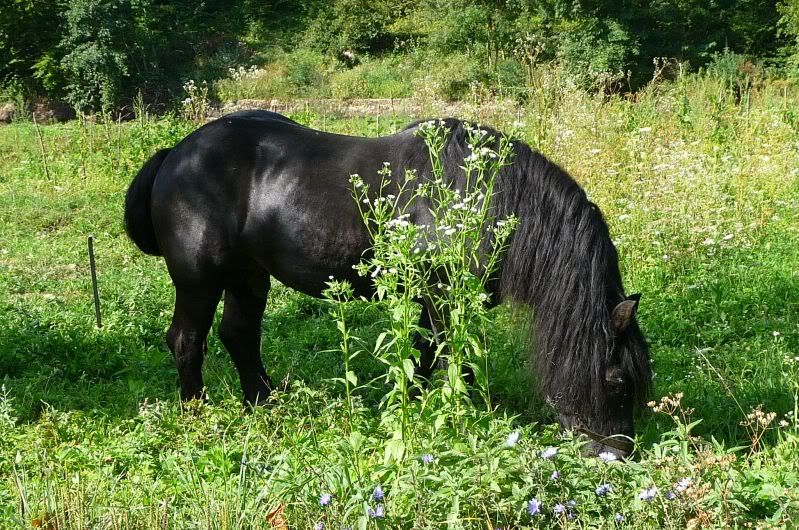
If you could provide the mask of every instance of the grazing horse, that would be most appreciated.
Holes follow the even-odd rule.
[[[319,297],[330,276],[351,282],[357,294],[372,295],[371,279],[359,276],[352,268],[370,250],[370,238],[350,186],[349,176],[357,173],[372,190],[380,189],[379,171],[387,161],[394,172],[385,193],[398,189],[408,170],[421,182],[431,178],[431,163],[427,146],[417,133],[420,121],[389,137],[365,138],[319,132],[270,111],[244,111],[227,115],[196,130],[172,148],[158,151],[139,171],[126,195],[125,222],[128,235],[143,252],[164,257],[176,291],[174,316],[166,337],[178,370],[182,399],[198,398],[204,392],[201,371],[205,342],[217,306],[224,293],[224,311],[218,334],[237,368],[246,402],[254,403],[267,397],[273,388],[260,357],[261,322],[272,276],[293,289]],[[507,300],[530,311],[531,362],[537,373],[541,393],[553,406],[563,427],[588,435],[590,449],[625,455],[632,450],[633,407],[646,396],[651,378],[647,345],[635,319],[639,296],[625,296],[615,249],[601,213],[569,174],[520,141],[514,141],[511,163],[503,167],[495,179],[491,206],[494,220],[515,216],[518,222],[488,289],[492,304]],[[447,184],[461,190],[466,185],[462,162],[470,153],[467,130],[459,120],[448,119],[443,122],[449,133],[441,157]],[[417,368],[420,377],[430,377],[435,353],[429,341],[417,341],[422,356]],[[431,225],[430,207],[420,201],[406,209],[410,222]],[[423,307],[420,327],[435,330],[442,324],[432,307]],[[487,130],[497,142],[500,133]]]

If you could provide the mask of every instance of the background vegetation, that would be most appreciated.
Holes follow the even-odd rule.
[[[347,97],[407,97],[431,85],[423,80],[432,78],[437,96],[453,99],[466,97],[471,91],[515,88],[521,97],[534,87],[537,70],[543,65],[556,66],[569,81],[592,90],[613,91],[638,89],[651,78],[653,61],[663,57],[672,62],[660,74],[673,78],[682,69],[692,70],[719,63],[735,75],[795,77],[799,54],[799,24],[794,0],[651,1],[575,0],[341,0],[255,1],[211,0],[199,3],[186,0],[9,0],[0,13],[0,83],[7,99],[63,99],[83,112],[128,107],[140,92],[145,101],[166,103],[182,96],[182,84],[190,79],[208,82],[217,98],[318,96]],[[240,67],[250,72],[246,88],[236,88]]]

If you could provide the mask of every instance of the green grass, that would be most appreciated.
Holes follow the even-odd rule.
[[[637,421],[639,461],[609,465],[579,456],[578,443],[560,436],[548,410],[536,399],[509,313],[498,308],[490,335],[494,412],[475,407],[453,426],[446,411],[418,408],[413,440],[401,446],[392,440],[391,418],[381,406],[383,365],[364,354],[354,360],[357,379],[373,383],[357,392],[355,415],[348,414],[342,386],[333,379],[343,377],[338,331],[329,304],[277,286],[273,289],[264,323],[263,358],[273,380],[283,382],[272,406],[244,414],[235,371],[214,332],[205,367],[210,404],[184,407],[178,402],[176,373],[162,339],[171,315],[173,292],[163,262],[140,254],[125,237],[121,221],[124,192],[133,174],[155,149],[174,144],[195,126],[166,117],[123,124],[78,122],[39,128],[24,122],[0,128],[0,380],[8,394],[0,400],[0,528],[271,528],[266,514],[280,506],[291,528],[310,528],[322,520],[328,527],[477,528],[617,528],[790,526],[799,514],[799,443],[796,414],[799,374],[799,282],[799,132],[790,110],[799,102],[774,85],[755,91],[748,107],[707,78],[686,78],[647,90],[634,101],[594,97],[543,82],[528,106],[517,114],[470,106],[471,118],[506,130],[519,119],[522,138],[561,164],[580,181],[605,214],[619,250],[627,291],[644,293],[638,318],[651,344],[656,398],[680,392],[691,419],[641,411]],[[410,117],[332,119],[308,113],[292,117],[314,127],[352,134],[386,134],[406,124]],[[367,345],[380,333],[386,317],[379,306],[347,304],[347,323]],[[86,248],[86,235],[95,234],[104,327],[95,330]],[[386,490],[387,519],[371,521],[365,513],[376,483]],[[746,416],[758,405],[777,416],[765,429],[745,427]],[[555,502],[578,500],[574,521],[552,515]],[[661,495],[686,475],[695,485],[672,502]],[[638,492],[655,484],[662,492],[652,504],[637,500]],[[529,517],[525,502],[533,497],[543,500],[545,515]],[[539,457],[540,449],[554,444],[561,451],[552,462]],[[505,449],[504,440],[514,428],[522,432],[518,446]],[[600,498],[593,491],[602,482],[614,483],[613,494]],[[322,492],[334,493],[332,505],[324,509],[316,502]],[[419,461],[426,452],[437,458],[430,466]],[[625,513],[625,523],[614,523],[615,512]],[[702,420],[687,434],[687,422]],[[548,481],[556,468],[562,480]]]

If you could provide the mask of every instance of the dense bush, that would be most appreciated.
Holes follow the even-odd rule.
[[[62,29],[59,14],[64,1],[58,0],[6,0],[0,10],[0,84],[7,84],[13,79],[21,80],[31,88],[45,88],[39,78],[43,77],[48,78],[51,74],[51,58],[60,39]]]
[[[131,50],[126,45],[126,36],[131,34],[133,18],[129,3],[124,0],[111,0],[100,3],[95,0],[72,0],[66,13],[66,32],[61,46],[68,51],[61,62],[67,82],[66,89],[66,100],[80,110],[107,109],[119,102],[125,90],[125,84],[129,75],[128,63]]]
[[[414,80],[405,78],[388,82],[390,71],[376,74],[380,79],[368,81],[366,73],[341,74],[340,84],[325,82],[333,72],[393,54],[403,57],[431,54],[444,60],[429,65],[448,63],[449,76],[430,70],[445,98],[462,97],[478,84],[493,93],[509,85],[529,86],[539,65],[556,63],[563,75],[577,85],[594,90],[639,89],[651,79],[653,59],[669,57],[694,70],[708,64],[723,52],[756,57],[767,67],[786,67],[788,72],[799,73],[799,9],[793,1],[727,0],[722,2],[575,0],[439,0],[430,3],[419,0],[311,0],[263,2],[252,0],[210,0],[200,3],[187,0],[12,0],[0,11],[0,87],[11,84],[27,93],[67,99],[76,106],[89,110],[128,104],[140,91],[148,101],[166,101],[181,93],[182,83],[189,79],[212,81],[227,76],[231,68],[275,62],[290,79],[273,81],[278,92],[354,95],[408,94]],[[280,61],[286,53],[297,54],[296,61]],[[466,68],[463,72],[453,71],[460,63]],[[342,84],[352,78],[352,88]]]
[[[786,65],[791,71],[795,75],[799,74],[799,3],[789,0],[784,0],[778,3],[778,9],[781,16],[780,21],[780,27],[782,35],[791,37],[792,42],[786,44],[782,50],[785,60]]]
[[[346,50],[352,50],[362,52],[388,46],[389,34],[387,28],[396,14],[392,1],[380,0],[368,2],[362,0],[336,0],[332,4],[321,8],[306,33],[305,38],[309,45],[322,51],[338,54]]]

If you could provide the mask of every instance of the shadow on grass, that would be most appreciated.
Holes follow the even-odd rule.
[[[694,418],[704,420],[696,432],[716,438],[729,446],[746,442],[746,429],[739,424],[745,412],[761,403],[766,411],[786,412],[793,404],[781,373],[783,352],[799,348],[796,337],[788,332],[777,340],[770,334],[776,314],[780,323],[798,319],[799,277],[778,273],[759,277],[755,289],[733,289],[734,284],[720,287],[710,274],[698,289],[662,292],[645,300],[640,317],[652,345],[653,362],[657,373],[653,398],[668,393],[685,392],[684,405],[695,409]],[[8,305],[0,310],[0,375],[13,394],[17,413],[23,421],[36,420],[46,403],[61,410],[82,410],[114,417],[134,416],[142,399],[176,400],[178,393],[177,374],[163,338],[163,322],[152,315],[122,315],[117,321],[137,322],[137,326],[110,326],[97,331],[89,318],[75,318],[73,306],[54,311]],[[309,387],[324,388],[333,395],[343,394],[343,389],[330,380],[344,375],[335,320],[329,315],[329,303],[275,288],[263,324],[262,356],[273,381],[300,379]],[[491,389],[493,403],[503,412],[520,416],[521,422],[550,422],[554,418],[535,393],[521,344],[501,309],[496,316],[501,323],[488,334],[493,353]],[[385,368],[367,352],[386,317],[376,305],[352,304],[348,310],[348,325],[363,341],[364,352],[352,364],[360,382],[376,381],[363,395],[365,403],[376,410],[385,391],[379,380]],[[238,393],[238,378],[216,335],[218,317],[210,339],[204,377],[212,398],[227,390]],[[637,418],[638,434],[646,441],[655,440],[660,432],[673,428],[669,421],[643,413]]]

